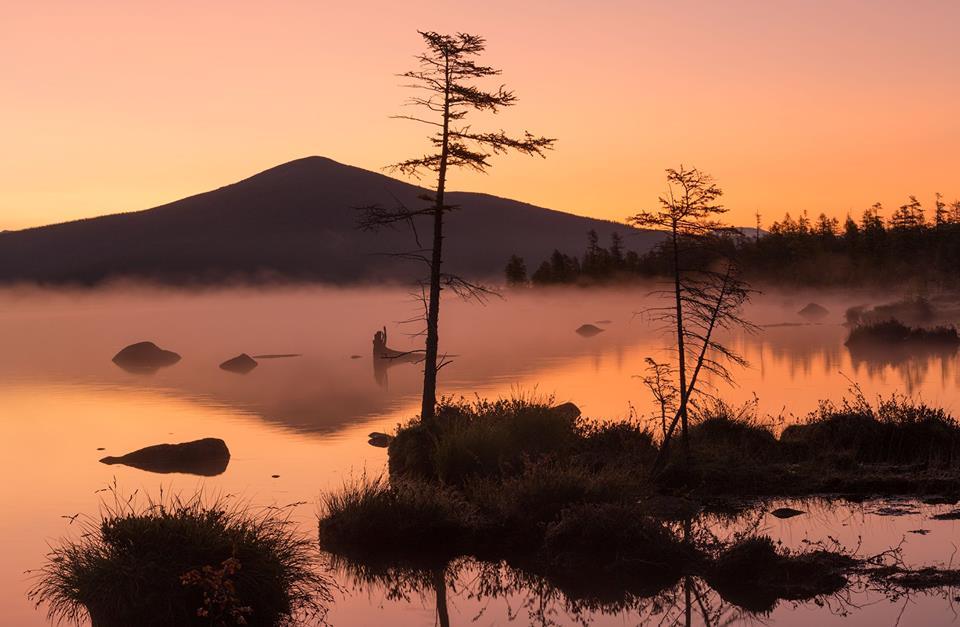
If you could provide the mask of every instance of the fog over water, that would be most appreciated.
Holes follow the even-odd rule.
[[[385,469],[386,452],[366,445],[369,431],[388,431],[417,413],[421,368],[413,362],[377,366],[372,358],[372,335],[386,325],[389,347],[402,351],[417,349],[419,323],[400,323],[420,314],[420,306],[401,288],[334,289],[317,287],[191,291],[120,286],[92,291],[53,291],[28,288],[0,291],[0,440],[7,446],[2,461],[0,536],[5,542],[0,591],[5,625],[46,625],[24,596],[30,578],[23,571],[41,566],[48,543],[75,530],[64,516],[97,512],[97,490],[114,481],[124,492],[204,488],[264,505],[306,501],[295,514],[313,534],[318,493],[360,473],[379,474]],[[671,342],[643,312],[654,303],[648,286],[617,290],[508,291],[483,306],[446,298],[441,309],[441,348],[452,362],[439,373],[441,394],[488,397],[534,393],[576,403],[592,419],[652,416],[655,406],[639,379],[647,356],[668,361]],[[747,317],[762,328],[756,335],[736,332],[722,339],[748,359],[750,367],[733,370],[736,385],[717,384],[714,394],[736,403],[758,398],[759,413],[782,425],[801,418],[824,399],[840,400],[855,382],[868,398],[906,393],[951,411],[960,410],[956,351],[921,354],[852,354],[845,345],[844,312],[849,306],[887,302],[903,294],[764,290],[748,308]],[[870,535],[870,547],[896,542],[926,520],[927,511],[895,519],[877,516],[869,503],[859,508],[828,508],[802,521],[763,520],[771,533],[794,545],[807,537]],[[204,437],[224,438],[233,455],[225,473],[214,477],[153,474],[132,468],[99,464],[97,459],[160,443],[192,440]],[[402,604],[375,587],[343,595],[330,617],[336,624],[434,624],[430,597]],[[181,362],[148,375],[125,372],[110,360],[123,347],[146,339],[183,356]],[[909,535],[905,556],[920,564],[949,559],[956,522],[938,522],[930,535]],[[503,624],[508,618],[505,601],[459,597],[454,614],[462,625],[486,606],[477,624]],[[778,624],[804,624],[803,620],[831,621],[832,613],[785,605],[770,617]],[[220,370],[219,363],[240,354],[297,356],[262,360],[247,376]],[[940,598],[913,602],[910,611],[946,619]],[[811,301],[830,311],[821,321],[812,324],[796,313]],[[605,330],[585,339],[574,331],[587,322]],[[631,623],[621,616],[596,619],[596,625]]]

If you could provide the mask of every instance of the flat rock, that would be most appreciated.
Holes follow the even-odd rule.
[[[223,440],[215,438],[205,438],[198,440],[175,444],[162,444],[146,447],[118,457],[105,457],[98,461],[110,465],[117,464],[124,465],[155,473],[181,473],[208,476],[220,475],[226,470],[230,457],[230,452]]]
[[[144,341],[127,346],[115,355],[112,360],[119,367],[129,372],[140,374],[151,374],[162,368],[174,365],[181,360],[181,356],[177,353],[159,348],[154,342]]]
[[[604,329],[598,327],[592,324],[584,324],[577,328],[575,332],[580,335],[584,337],[592,337],[604,331]]]
[[[790,518],[804,514],[806,512],[792,508],[786,507],[781,508],[777,508],[769,513],[777,518],[784,519]]]
[[[939,514],[934,514],[931,518],[935,520],[960,520],[960,509],[955,509],[950,511]]]
[[[239,374],[247,374],[258,366],[258,362],[245,353],[219,364],[220,369]]]

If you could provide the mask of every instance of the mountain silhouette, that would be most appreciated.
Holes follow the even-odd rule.
[[[390,209],[400,202],[412,207],[423,203],[424,188],[321,157],[306,157],[275,167],[240,182],[144,211],[105,216],[0,234],[0,282],[22,282],[94,284],[110,279],[129,278],[168,283],[204,283],[281,280],[344,283],[401,280],[423,275],[423,269],[388,254],[416,248],[408,228],[369,233],[357,229],[358,207],[377,203]],[[573,215],[481,193],[449,192],[446,201],[460,207],[446,221],[445,264],[450,271],[473,277],[500,277],[510,254],[524,256],[531,273],[555,248],[578,255],[585,247],[587,230],[595,229],[604,243],[614,231],[623,233],[626,247],[641,252],[651,247],[662,235],[610,222]],[[427,222],[418,225],[421,237],[429,231]]]

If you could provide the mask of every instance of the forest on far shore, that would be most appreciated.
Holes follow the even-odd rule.
[[[811,220],[806,213],[795,219],[789,213],[764,231],[759,226],[755,229],[719,229],[711,238],[710,246],[690,246],[685,262],[692,267],[706,267],[716,258],[736,259],[746,278],[755,281],[772,281],[808,286],[895,284],[954,286],[960,282],[960,200],[947,205],[938,193],[930,216],[914,195],[885,219],[883,206],[878,203],[865,210],[858,220],[848,215],[844,222],[823,214]],[[621,235],[614,233],[608,246],[603,245],[593,230],[587,233],[585,250],[579,255],[557,250],[536,266],[527,266],[527,260],[515,255],[510,258],[504,271],[507,283],[515,286],[531,284],[540,286],[567,284],[587,285],[626,282],[671,274],[673,261],[664,242],[643,254],[627,249]]]

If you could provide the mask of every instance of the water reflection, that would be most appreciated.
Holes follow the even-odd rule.
[[[9,298],[0,327],[0,340],[9,358],[0,364],[0,378],[48,382],[85,383],[172,391],[184,397],[212,399],[292,429],[313,432],[335,431],[363,419],[414,407],[422,373],[417,364],[420,339],[404,332],[417,330],[391,321],[409,320],[412,312],[401,290],[315,290],[221,291],[197,294],[135,291],[70,294],[41,292]],[[663,361],[670,357],[669,343],[656,328],[631,314],[644,306],[644,291],[631,292],[598,292],[585,299],[565,292],[513,293],[482,308],[451,301],[444,314],[444,345],[453,357],[440,382],[442,394],[499,395],[521,388],[576,401],[590,417],[622,418],[633,408],[643,415],[656,409],[635,375],[643,373],[647,356]],[[765,328],[760,334],[724,338],[748,359],[751,368],[736,373],[737,387],[717,390],[734,403],[760,394],[761,412],[800,415],[815,408],[816,400],[844,396],[851,376],[868,395],[898,391],[922,395],[928,401],[951,405],[958,382],[955,353],[933,352],[905,355],[850,353],[843,344],[847,331],[837,319],[809,325],[798,318],[796,302],[780,303],[773,295],[759,299],[747,315]],[[145,335],[161,346],[176,346],[184,358],[174,367],[160,369],[147,379],[128,375],[108,363],[113,350]],[[250,354],[259,364],[242,379],[219,369],[225,355]],[[573,332],[586,320],[613,320],[587,342]],[[816,297],[832,311],[844,311],[844,295]],[[379,329],[370,350],[370,329]],[[297,359],[268,359],[298,353]]]
[[[413,330],[397,323],[417,314],[400,290],[337,290],[313,288],[185,293],[130,289],[89,293],[0,291],[0,342],[6,359],[0,361],[0,439],[10,443],[0,471],[8,480],[0,484],[0,532],[8,541],[0,582],[0,599],[11,625],[42,625],[44,619],[25,601],[23,572],[41,562],[49,540],[71,530],[69,517],[89,509],[90,496],[116,477],[128,489],[174,486],[248,495],[264,505],[306,501],[299,523],[314,531],[317,493],[363,471],[376,475],[385,468],[385,451],[366,445],[370,431],[388,431],[417,412],[422,370],[414,363],[371,360],[371,331],[387,325],[390,349],[401,352],[417,350],[419,340],[403,333]],[[623,418],[632,410],[645,416],[657,410],[636,375],[644,373],[646,357],[669,359],[669,345],[657,330],[632,314],[644,307],[645,287],[631,292],[513,293],[482,308],[449,300],[441,324],[442,342],[455,358],[441,378],[441,393],[492,396],[532,391],[576,402],[590,418]],[[854,356],[843,345],[846,335],[840,314],[808,325],[795,314],[811,295],[787,299],[768,292],[748,314],[766,329],[758,335],[730,338],[752,365],[737,374],[737,387],[718,389],[732,404],[760,395],[760,412],[800,417],[824,398],[840,399],[853,378],[868,396],[909,391],[955,412],[959,379],[956,354],[921,354],[899,359]],[[694,623],[703,622],[700,603],[712,612],[723,604],[728,616],[757,617],[718,596],[702,579],[674,580],[669,597],[606,598],[544,581],[516,564],[484,580],[502,595],[493,598],[477,585],[481,565],[469,564],[455,573],[433,574],[412,594],[429,598],[429,623],[446,613],[450,623],[484,625],[509,620],[567,624],[584,615],[596,626],[639,622],[630,607],[657,622],[685,621],[688,606]],[[791,547],[832,536],[853,547],[861,537],[865,550],[880,550],[907,538],[904,556],[920,564],[948,560],[960,522],[930,520],[927,509],[899,517],[878,516],[873,506],[815,509],[803,507],[808,514],[786,521],[764,518],[762,528]],[[120,455],[152,443],[187,441],[212,435],[228,441],[233,456],[224,472],[215,476],[153,475],[131,467],[97,463],[106,454]],[[390,590],[387,582],[364,587],[362,597],[339,599],[333,623],[422,625],[425,617],[411,604],[377,606],[376,590]],[[182,352],[182,360],[147,377],[127,373],[110,362],[116,349],[145,338]],[[809,603],[794,607],[781,601],[764,620],[788,625],[835,623],[834,614]],[[939,596],[912,596],[902,624],[944,624],[953,618]],[[847,590],[861,624],[890,624],[890,607],[876,603],[890,597],[854,587]],[[260,365],[242,378],[219,368],[225,357],[249,353]],[[814,298],[835,313],[864,295],[819,295]],[[605,330],[587,341],[572,331],[590,320]]]
[[[835,624],[862,626],[908,624],[927,625],[952,624],[957,618],[951,606],[959,591],[957,571],[923,582],[923,576],[890,577],[891,568],[923,574],[923,566],[951,568],[943,547],[956,523],[944,523],[932,532],[940,537],[909,535],[943,507],[893,499],[860,503],[811,499],[762,503],[730,515],[710,516],[677,524],[678,531],[703,550],[758,533],[770,534],[781,548],[812,556],[776,576],[763,565],[740,572],[736,566],[696,566],[641,579],[618,577],[629,564],[611,568],[599,561],[575,575],[541,572],[536,559],[492,560],[464,557],[447,562],[360,562],[329,555],[330,569],[347,592],[341,604],[354,599],[383,599],[379,606],[383,616],[397,617],[395,624],[485,625],[510,624],[558,627],[570,625],[595,626],[635,624],[712,626],[749,623],[786,625]],[[399,608],[423,606],[431,620],[413,622],[400,619]],[[785,505],[803,509],[804,514],[784,521],[769,513]],[[842,576],[831,570],[831,559],[845,565]]]
[[[407,604],[419,602],[431,608],[437,625],[466,624],[492,625],[506,623],[544,627],[587,626],[596,624],[725,625],[754,622],[767,623],[781,602],[778,598],[766,605],[757,603],[754,597],[720,593],[700,576],[684,575],[662,587],[643,591],[611,590],[599,595],[562,586],[548,578],[502,562],[493,563],[463,558],[434,569],[395,568],[372,570],[359,565],[336,560],[332,561],[335,577],[354,595],[382,594],[389,602]],[[874,602],[886,594],[866,581],[857,579],[849,582],[842,589],[803,600],[786,600],[784,608],[794,610],[804,605],[820,614],[847,619],[853,624],[872,624],[855,618],[858,607],[868,595]],[[910,593],[902,591],[887,598],[900,600]]]

